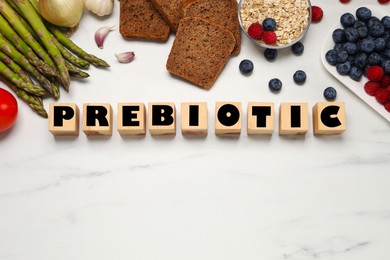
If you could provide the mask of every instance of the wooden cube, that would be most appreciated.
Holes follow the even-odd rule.
[[[110,104],[104,103],[84,103],[83,106],[83,132],[87,135],[103,135],[108,136],[112,135],[112,108]]]
[[[215,123],[215,131],[216,135],[239,135],[241,132],[241,120],[242,122],[241,113],[241,102],[216,102]]]
[[[186,103],[181,103],[181,130],[183,135],[207,135],[208,131],[208,119],[207,102],[188,102]]]
[[[315,135],[335,135],[343,133],[346,129],[346,119],[345,106],[344,102],[318,102],[313,108],[313,131]]]
[[[274,128],[274,104],[267,102],[249,102],[247,109],[247,130],[248,134],[253,135],[269,135],[273,134]]]
[[[49,107],[49,130],[53,135],[62,136],[79,136],[79,109],[77,105],[73,103],[51,103]]]
[[[148,125],[149,131],[151,135],[172,135],[176,134],[176,113],[175,104],[171,102],[161,103],[163,102],[152,102],[148,104]]]
[[[309,118],[308,113],[308,103],[281,103],[280,107],[279,120],[279,135],[306,135],[308,128],[308,122]]]
[[[146,135],[146,116],[145,105],[142,103],[118,103],[118,108],[117,129],[119,133],[123,136],[140,135]]]

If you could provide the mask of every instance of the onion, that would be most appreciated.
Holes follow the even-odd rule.
[[[84,0],[39,0],[39,11],[43,18],[49,22],[55,25],[65,27],[75,27],[79,22],[82,16],[84,7]]]

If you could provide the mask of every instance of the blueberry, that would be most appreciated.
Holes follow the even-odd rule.
[[[388,16],[384,16],[381,20],[381,22],[385,29],[388,30],[390,29],[390,17]]]
[[[276,92],[280,91],[282,87],[282,83],[279,79],[275,78],[269,81],[268,85],[271,91]]]
[[[359,30],[352,27],[349,27],[344,30],[345,32],[345,37],[347,41],[352,42],[357,42],[359,40],[360,36],[358,31]]]
[[[359,20],[363,21],[367,21],[371,18],[372,14],[371,10],[366,7],[361,7],[356,10],[356,16]]]
[[[333,49],[337,52],[340,52],[344,50],[343,45],[342,43],[339,43],[335,45]]]
[[[374,40],[368,37],[361,41],[360,46],[361,51],[367,54],[368,54],[372,53],[375,49],[375,44]]]
[[[306,74],[305,72],[301,70],[298,70],[294,73],[293,78],[295,82],[295,83],[299,84],[303,84],[306,80]]]
[[[381,64],[382,60],[381,55],[375,52],[371,53],[368,57],[368,64],[371,65],[377,65]]]
[[[382,57],[386,59],[390,59],[390,49],[387,49],[381,53]]]
[[[276,21],[272,18],[266,18],[265,20],[264,18],[262,25],[264,29],[264,30],[269,31],[275,31],[276,27]]]
[[[361,79],[363,72],[362,74],[362,70],[354,66],[352,66],[350,71],[349,73],[349,77],[354,80],[357,81],[359,81]]]
[[[358,53],[359,49],[358,45],[356,43],[348,42],[343,45],[343,49],[349,54],[354,54]]]
[[[337,52],[333,49],[328,51],[327,50],[327,54],[326,52],[325,58],[329,64],[334,66],[335,65],[337,64]]]
[[[363,70],[367,65],[368,63],[368,55],[362,52],[358,52],[360,53],[356,54],[355,59],[354,65]]]
[[[362,27],[366,27],[366,23],[362,21],[358,20],[356,20],[353,26],[353,27],[357,29],[358,28]]]
[[[390,74],[390,59],[388,60],[384,60],[381,65],[381,66],[383,69],[385,74]]]
[[[326,100],[333,100],[335,99],[337,95],[337,90],[332,87],[328,87],[325,89],[323,94]]]
[[[343,27],[349,27],[353,26],[356,20],[353,14],[349,13],[344,13],[340,18],[340,22]]]
[[[343,63],[347,61],[348,60],[348,56],[349,56],[347,52],[345,51],[340,51],[342,52],[338,52],[337,55],[337,62],[339,63]]]
[[[337,72],[341,75],[348,75],[351,69],[351,67],[352,67],[350,62],[349,61],[345,61],[347,62],[337,64],[336,67]]]
[[[297,43],[293,44],[291,48],[292,48],[292,52],[297,55],[301,55],[303,53],[304,49],[304,45],[300,42],[295,42]]]
[[[264,52],[264,58],[265,56],[266,60],[271,61],[276,59],[278,55],[278,51],[275,49],[266,48]]]
[[[247,59],[245,59],[241,61],[239,65],[239,70],[240,68],[241,73],[246,75],[251,73],[253,71],[254,67],[253,62]]]
[[[381,22],[376,21],[372,23],[373,24],[368,26],[369,35],[371,35],[373,37],[378,37],[382,36],[385,32],[385,29]]]
[[[367,37],[368,33],[368,29],[367,26],[363,25],[365,26],[363,26],[356,28],[358,32],[360,38],[364,38]]]
[[[333,41],[337,44],[338,43],[343,43],[347,40],[346,39],[345,33],[343,29],[337,28],[339,29],[335,29],[332,34]]]
[[[385,50],[386,48],[386,40],[383,38],[377,38],[374,40],[375,46],[375,51],[380,52]]]
[[[374,24],[372,23],[380,22],[380,19],[377,17],[376,16],[372,16],[366,23],[368,27],[372,26]]]

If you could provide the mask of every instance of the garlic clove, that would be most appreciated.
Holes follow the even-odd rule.
[[[96,31],[94,36],[96,44],[101,50],[103,47],[104,42],[106,37],[110,31],[112,31],[115,26],[111,26],[113,27],[102,27],[100,28]]]
[[[135,56],[134,52],[130,51],[129,52],[125,52],[117,54],[115,54],[116,57],[120,63],[128,63],[132,61],[133,60]]]
[[[99,16],[104,16],[109,15],[113,12],[114,4],[114,0],[85,0],[85,5],[87,9]]]

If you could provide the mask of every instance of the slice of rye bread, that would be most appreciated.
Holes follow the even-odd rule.
[[[190,16],[194,16],[201,17],[221,25],[233,33],[236,41],[236,44],[232,54],[237,56],[240,52],[241,46],[241,31],[238,19],[238,4],[236,0],[188,0],[182,7],[182,17]]]
[[[169,36],[170,30],[169,26],[154,6],[150,0],[120,0],[120,32],[122,36],[129,38],[137,38],[153,40],[166,41]]]
[[[219,25],[199,17],[185,17],[181,19],[177,33],[168,58],[166,66],[167,70],[174,75],[178,76],[187,80],[204,89],[210,89],[213,85],[230,57],[235,45],[235,40],[234,36],[230,31]]]
[[[154,5],[159,12],[169,25],[172,31],[175,32],[177,31],[181,17],[181,11],[183,4],[188,0],[151,0]]]

